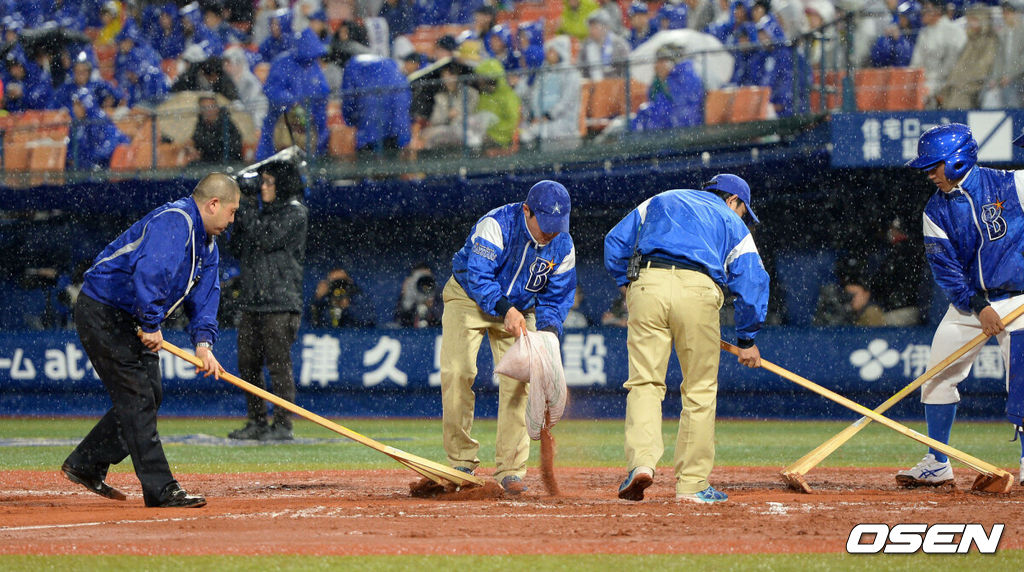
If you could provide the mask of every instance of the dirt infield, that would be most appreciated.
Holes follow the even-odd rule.
[[[400,554],[741,553],[843,552],[851,527],[862,522],[908,523],[975,522],[985,524],[1006,523],[999,550],[1024,548],[1024,487],[1016,485],[1007,496],[968,492],[975,473],[958,468],[956,488],[903,490],[893,482],[894,469],[815,469],[808,476],[817,493],[810,495],[784,490],[774,468],[723,467],[714,471],[711,481],[731,495],[728,503],[713,505],[677,504],[670,478],[663,469],[643,502],[619,501],[614,494],[624,470],[558,468],[557,475],[562,495],[546,497],[539,473],[532,469],[525,482],[531,489],[521,497],[467,500],[411,498],[408,487],[416,475],[402,470],[178,475],[186,489],[205,494],[210,503],[202,509],[144,509],[135,475],[113,474],[108,482],[130,494],[127,502],[111,501],[89,493],[57,472],[8,471],[0,473],[0,554],[294,554],[339,555]]]

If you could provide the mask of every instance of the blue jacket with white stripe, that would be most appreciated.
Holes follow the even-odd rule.
[[[736,297],[734,302],[736,331],[741,346],[748,346],[766,320],[769,289],[769,278],[748,228],[743,221],[719,196],[707,191],[682,189],[663,192],[643,202],[616,225],[605,237],[605,266],[620,287],[629,284],[626,274],[627,265],[635,246],[640,255],[702,268],[718,285],[727,287]]]
[[[512,203],[494,209],[478,220],[464,246],[453,256],[453,274],[455,279],[484,312],[496,316],[503,316],[511,306],[523,311],[536,308],[536,328],[540,330],[554,326],[560,336],[563,323],[574,301],[576,285],[575,252],[572,238],[567,232],[560,233],[547,245],[540,246],[530,235],[521,203]]]
[[[135,223],[106,247],[97,257],[85,275],[82,292],[95,300],[130,313],[144,332],[156,332],[163,321],[181,304],[190,321],[188,329],[194,343],[215,342],[218,334],[217,314],[220,292],[218,273],[219,252],[214,237],[207,237],[198,206],[190,196],[157,208]]]
[[[994,301],[1024,292],[1024,171],[1004,171],[975,166],[949,194],[938,190],[928,201],[923,214],[923,227],[925,251],[937,284],[944,290],[953,305],[961,311],[979,312]]]

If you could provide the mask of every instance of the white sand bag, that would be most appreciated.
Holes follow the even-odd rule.
[[[495,368],[495,372],[523,382],[529,382],[526,416],[527,431],[531,439],[539,440],[542,429],[554,426],[563,414],[567,396],[567,391],[558,338],[552,332],[538,332],[526,331],[505,354]]]

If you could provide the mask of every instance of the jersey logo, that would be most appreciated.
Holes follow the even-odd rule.
[[[1003,201],[1000,201],[984,205],[981,207],[981,214],[982,222],[986,225],[989,241],[995,241],[1004,237],[1007,231],[1007,225],[1005,220],[1002,215],[1003,207]]]
[[[555,266],[553,262],[537,257],[534,262],[530,265],[530,276],[524,288],[525,291],[536,293],[542,291],[547,284],[550,275]]]

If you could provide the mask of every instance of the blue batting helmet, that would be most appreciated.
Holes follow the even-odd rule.
[[[918,157],[905,165],[915,169],[928,169],[941,162],[945,162],[944,172],[947,179],[954,182],[962,178],[977,162],[978,145],[967,125],[957,123],[935,126],[922,134],[918,143]]]

